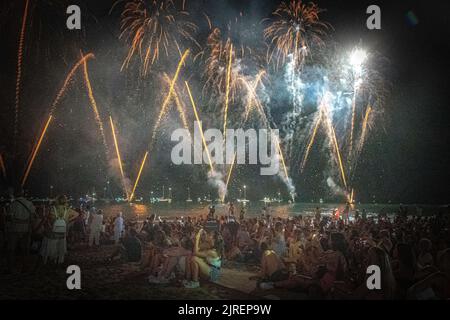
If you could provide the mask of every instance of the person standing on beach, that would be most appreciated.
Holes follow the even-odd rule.
[[[7,271],[11,273],[15,263],[14,258],[16,250],[19,247],[21,251],[22,267],[24,266],[24,261],[28,256],[31,238],[31,230],[32,222],[35,218],[35,208],[32,202],[28,201],[24,196],[23,188],[18,188],[16,192],[16,197],[12,202],[6,216],[7,238]]]
[[[50,215],[51,223],[50,222],[51,228],[47,233],[43,241],[41,249],[41,254],[44,264],[46,264],[48,259],[58,264],[63,264],[67,249],[67,240],[66,240],[69,222],[73,220],[78,214],[68,206],[67,199],[64,195],[56,197],[56,203],[51,209]]]
[[[122,216],[122,212],[119,212],[119,213],[114,222],[114,241],[116,245],[118,244],[124,230],[124,221]]]
[[[101,245],[100,244],[100,235],[102,230],[103,224],[103,214],[102,210],[98,210],[96,213],[91,216],[90,228],[89,241],[89,247],[92,247],[94,243],[97,246]]]

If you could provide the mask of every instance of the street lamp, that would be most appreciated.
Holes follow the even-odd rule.
[[[50,198],[52,198],[53,192],[53,185],[51,185],[50,188]]]
[[[246,200],[247,199],[246,196],[246,185],[243,186],[244,190],[244,199]]]

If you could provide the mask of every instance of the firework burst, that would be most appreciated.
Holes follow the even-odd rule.
[[[181,9],[171,0],[134,0],[126,3],[123,11],[121,15],[121,31],[120,38],[125,39],[129,45],[128,52],[123,62],[121,70],[128,67],[132,59],[136,55],[140,56],[141,63],[141,74],[145,75],[149,72],[150,66],[160,59],[162,55],[168,57],[174,50],[181,55],[182,51],[180,44],[180,40],[189,40],[197,44],[194,38],[197,27],[194,23],[187,20],[189,13],[184,10],[184,2]]]
[[[296,67],[300,67],[313,46],[320,46],[324,44],[322,38],[327,34],[328,24],[320,21],[319,15],[322,11],[316,4],[312,3],[305,4],[300,0],[293,0],[289,2],[282,2],[274,12],[272,21],[264,30],[264,36],[269,45],[269,49],[267,57],[268,62],[275,62],[276,68],[285,63],[290,55],[293,57],[293,61]]]

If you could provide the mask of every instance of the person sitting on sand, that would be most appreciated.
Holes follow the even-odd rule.
[[[179,245],[174,247],[168,248],[163,251],[163,256],[165,259],[163,260],[162,267],[157,276],[149,275],[149,283],[161,284],[165,284],[170,282],[171,278],[174,274],[173,271],[178,267],[184,278],[186,270],[186,261],[190,259],[192,255],[193,245],[192,241],[189,237],[185,236],[179,241]]]
[[[137,236],[137,232],[134,228],[130,228],[126,233],[125,237],[121,239],[121,243],[116,246],[116,249],[108,260],[108,261],[112,261],[118,259],[124,262],[138,262],[141,260],[142,252],[142,246],[141,242]]]
[[[274,233],[272,244],[272,247],[279,257],[284,257],[286,253],[287,249],[287,248],[284,231],[283,223],[279,221],[275,222]]]
[[[286,267],[281,258],[277,255],[275,251],[270,249],[269,248],[266,242],[262,242],[260,248],[262,253],[261,260],[261,269],[259,277],[264,282],[272,282],[284,280],[288,279],[288,273]]]
[[[202,276],[213,282],[217,281],[220,276],[221,263],[224,252],[224,245],[223,240],[217,231],[207,233],[204,229],[200,229],[195,237],[194,249],[192,258],[187,261],[186,266],[186,279],[183,283],[186,288],[197,288],[200,286],[199,281],[199,277]]]

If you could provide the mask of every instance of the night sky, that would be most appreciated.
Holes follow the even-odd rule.
[[[388,96],[383,116],[369,137],[353,182],[359,201],[442,204],[450,202],[448,164],[450,160],[449,136],[448,73],[449,68],[450,6],[449,1],[372,1],[316,0],[317,5],[325,10],[320,19],[331,24],[330,39],[346,49],[359,45],[371,51],[377,51],[389,61],[387,76],[392,87]],[[111,10],[113,1],[43,1],[31,1],[31,12],[25,37],[24,63],[22,67],[21,107],[17,154],[13,156],[13,131],[18,39],[24,0],[0,4],[0,31],[2,42],[0,73],[0,152],[5,159],[8,175],[1,183],[2,189],[20,179],[32,146],[48,115],[50,106],[68,71],[80,56],[80,51],[94,53],[96,58],[89,62],[90,77],[111,150],[113,146],[109,133],[108,116],[112,115],[116,123],[125,169],[133,181],[151,134],[152,125],[162,99],[162,92],[157,77],[139,78],[137,60],[124,72],[119,71],[128,47],[119,38],[121,5]],[[36,160],[26,187],[32,195],[43,196],[48,194],[50,186],[54,186],[54,192],[79,196],[94,189],[100,194],[109,179],[113,195],[120,193],[120,183],[116,171],[109,166],[83,82],[82,72],[78,72],[55,114],[55,118]],[[142,177],[138,195],[148,195],[150,191],[160,192],[162,185],[173,187],[174,196],[184,199],[189,185],[193,197],[204,195],[213,189],[206,182],[206,167],[173,166],[170,162],[170,133],[162,135]],[[279,2],[273,0],[201,1],[187,0],[187,7],[199,27],[199,43],[209,32],[201,13],[206,12],[217,26],[222,26],[242,12],[247,24],[254,27],[255,38],[261,38],[262,18],[268,18]],[[306,174],[292,173],[300,202],[323,199],[336,200],[328,192],[322,174],[325,157],[318,148],[313,151]],[[279,179],[259,176],[254,169],[238,166],[236,176],[230,188],[231,196],[237,196],[240,185],[248,185],[248,198],[259,199],[267,194],[273,195],[279,190],[287,197],[287,190]],[[68,31],[65,26],[65,8],[70,4],[78,4],[82,10],[82,31]],[[380,5],[382,13],[382,30],[367,30],[365,9],[372,4]],[[164,72],[173,73],[178,59],[162,60],[154,69],[155,75]],[[179,126],[174,113],[162,126],[162,132],[169,132]],[[187,66],[183,77],[196,83],[196,66]],[[417,16],[417,24],[408,18],[408,13]],[[202,114],[209,115],[205,103],[201,106]],[[201,88],[194,85],[195,94],[200,95]]]

